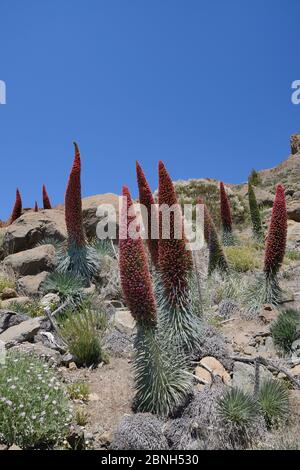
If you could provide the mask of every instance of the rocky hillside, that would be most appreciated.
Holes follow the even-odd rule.
[[[132,362],[136,324],[126,304],[120,287],[118,257],[114,247],[97,244],[91,245],[98,255],[98,268],[89,286],[62,274],[58,269],[61,254],[68,236],[65,221],[64,206],[35,212],[27,211],[11,224],[1,229],[0,291],[0,366],[5,351],[7,366],[0,377],[0,449],[41,447],[83,449],[174,449],[178,450],[299,447],[300,425],[300,218],[300,135],[292,137],[291,155],[275,168],[259,172],[254,190],[266,223],[273,203],[275,183],[283,183],[286,189],[288,212],[288,244],[282,268],[278,277],[283,296],[276,305],[260,302],[254,314],[249,313],[249,288],[261,279],[264,255],[263,244],[253,239],[249,224],[247,184],[225,186],[234,212],[234,231],[238,244],[223,247],[229,264],[229,270],[208,275],[208,247],[204,247],[191,264],[197,275],[197,286],[193,286],[193,302],[201,307],[201,328],[193,358],[193,374],[190,394],[174,415],[162,419],[149,413],[135,413]],[[219,411],[220,400],[236,387],[242,390],[251,409],[255,387],[266,382],[277,389],[282,414],[264,415],[254,407],[243,425],[228,426]],[[193,203],[200,196],[204,197],[217,223],[219,219],[219,182],[210,178],[175,182],[175,187],[181,202]],[[96,213],[99,204],[112,204],[118,213],[119,197],[113,193],[83,198],[82,205],[84,228],[90,242],[94,241],[98,219]],[[11,406],[24,407],[24,395],[34,433],[23,433],[26,411],[10,415],[11,421],[7,419]],[[42,399],[38,381],[44,372],[49,377],[44,361],[55,371],[48,389],[44,388]],[[16,430],[11,435],[1,424],[16,420]],[[29,383],[27,372],[37,369],[37,378]],[[44,406],[50,395],[52,404],[60,406],[59,410]],[[71,405],[68,420],[66,411],[63,407],[64,399]],[[256,301],[257,290],[251,290],[250,301]],[[59,414],[61,430],[53,432]],[[292,312],[286,329],[285,315],[288,310]],[[34,421],[37,415],[41,418],[42,429]],[[67,298],[71,312],[64,310]],[[50,438],[44,433],[48,426],[51,433]],[[31,386],[29,399],[25,392]]]

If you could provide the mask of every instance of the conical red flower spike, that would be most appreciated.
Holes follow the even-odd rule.
[[[232,219],[231,214],[230,203],[225,190],[223,182],[221,182],[220,185],[220,204],[221,218],[223,230],[226,232],[232,232]]]
[[[22,201],[19,189],[17,189],[16,192],[16,197],[14,206],[12,214],[10,219],[10,223],[12,223],[22,215]]]
[[[159,266],[167,296],[171,304],[175,304],[180,302],[181,297],[185,295],[188,284],[189,276],[192,272],[193,264],[191,253],[187,248],[187,242],[184,235],[182,213],[181,209],[178,203],[173,183],[162,161],[159,161],[159,188],[158,195],[160,212],[159,215],[159,229],[160,233],[159,248]],[[162,214],[162,206],[164,205],[170,209],[173,205],[174,211],[170,211],[170,230],[168,235],[164,233]],[[181,227],[182,234],[181,238],[175,238],[178,227]],[[165,235],[169,238],[164,238]]]
[[[267,237],[266,242],[265,250],[264,271],[268,277],[276,275],[280,268],[284,258],[286,246],[287,228],[287,214],[285,196],[284,187],[280,184],[277,186],[275,198],[273,205],[272,214]]]
[[[150,188],[140,164],[136,161],[136,167],[137,179],[139,191],[139,202],[146,207],[147,211],[147,219],[144,224],[147,226],[147,244],[151,257],[151,259],[155,267],[158,268],[159,244],[158,233],[158,211]]]
[[[142,239],[138,235],[134,240],[129,233],[129,226],[135,219],[135,215],[132,215],[132,212],[128,213],[133,203],[128,188],[124,186],[122,192],[124,198],[121,210],[119,249],[119,264],[121,283],[125,299],[134,319],[138,322],[142,322],[148,324],[156,324],[156,305],[150,275],[145,251]]]
[[[50,201],[45,185],[43,185],[42,190],[43,204],[43,208],[46,209],[51,209],[52,207]]]
[[[70,174],[65,197],[65,217],[68,235],[68,240],[69,246],[73,246],[80,247],[85,246],[85,238],[83,224],[81,192],[81,163],[79,150],[77,144],[74,142],[75,150],[75,155],[72,168]]]

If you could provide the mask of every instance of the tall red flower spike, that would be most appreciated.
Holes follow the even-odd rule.
[[[43,204],[43,208],[46,209],[51,209],[52,207],[50,201],[45,185],[44,184],[42,188]]]
[[[159,247],[159,267],[161,272],[165,290],[171,304],[177,304],[180,299],[181,295],[184,295],[188,286],[188,277],[192,270],[193,264],[191,253],[187,248],[187,242],[184,235],[182,215],[181,209],[178,203],[173,183],[162,161],[159,161],[159,187],[158,196],[160,209],[159,218],[159,230],[160,234]],[[161,209],[162,204],[169,207],[174,206],[176,210],[170,213],[170,238],[163,238],[162,216]],[[178,239],[175,238],[175,227],[181,225],[182,231],[182,237]]]
[[[159,248],[158,229],[158,211],[150,188],[140,164],[136,161],[136,167],[137,179],[139,191],[139,202],[145,206],[147,210],[147,228],[148,231],[147,236],[147,244],[151,257],[152,262],[157,269],[158,265]],[[151,234],[156,235],[157,238],[152,238]]]
[[[68,240],[69,246],[81,247],[85,246],[85,238],[83,226],[82,206],[81,195],[81,163],[79,150],[77,144],[74,142],[75,151],[75,155],[72,168],[70,174],[65,197],[65,217],[68,235]]]
[[[22,201],[19,189],[17,189],[16,192],[16,197],[14,206],[10,221],[10,223],[12,223],[22,215]]]
[[[134,239],[129,236],[129,226],[135,220],[135,216],[128,212],[133,203],[128,188],[124,186],[122,192],[123,197],[125,197],[127,204],[122,203],[119,237],[119,265],[121,284],[125,299],[133,317],[138,322],[144,322],[150,325],[156,324],[156,304],[149,271],[146,254],[144,248],[143,242],[140,236]]]
[[[39,208],[38,210],[38,205],[36,200],[35,203],[34,212],[38,212]]]
[[[232,230],[232,221],[230,205],[229,200],[226,193],[223,182],[221,182],[220,185],[220,206],[221,218],[223,229],[224,231],[231,232]]]
[[[284,187],[280,184],[277,186],[275,198],[273,205],[272,214],[267,237],[265,249],[264,270],[267,276],[275,276],[279,270],[283,261],[286,247],[287,227],[287,214],[285,196]]]

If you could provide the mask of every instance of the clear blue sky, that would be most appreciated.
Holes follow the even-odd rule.
[[[289,154],[289,134],[300,131],[300,106],[291,105],[291,81],[300,79],[299,56],[300,35],[299,30],[300,2],[295,0],[30,0],[0,0],[0,80],[5,80],[7,87],[7,105],[0,105],[0,156],[1,160],[0,217],[7,218],[14,200],[16,186],[20,187],[25,207],[33,206],[36,198],[40,204],[41,187],[44,182],[54,203],[62,202],[73,155],[72,140],[78,140],[83,160],[83,195],[119,191],[125,182],[136,195],[135,159],[140,161],[154,190],[157,186],[157,161],[163,158],[174,179],[213,177],[229,182],[244,181],[252,167],[259,169],[273,166]]]

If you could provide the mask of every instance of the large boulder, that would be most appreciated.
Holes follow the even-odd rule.
[[[295,248],[300,247],[300,223],[290,220],[288,222],[288,228],[287,237],[288,247],[293,248]]]
[[[82,200],[83,221],[86,233],[88,237],[96,237],[96,230],[97,224],[107,215],[97,215],[97,210],[99,206],[104,205],[102,206],[110,205],[115,210],[116,216],[117,229],[118,231],[119,208],[119,196],[115,194],[111,193],[97,195],[84,198]]]
[[[46,271],[44,271],[36,275],[29,275],[22,277],[18,280],[18,291],[23,293],[25,295],[33,296],[38,294],[41,286],[44,281],[49,273]]]
[[[17,273],[22,276],[33,275],[40,273],[43,271],[48,271],[52,269],[55,265],[56,253],[54,246],[50,245],[43,245],[24,251],[13,254],[6,257],[3,262],[5,266],[9,266]]]
[[[66,239],[67,235],[65,222],[64,211],[55,209],[49,210],[42,210],[38,212],[26,212],[12,224],[6,228],[4,239],[4,248],[7,253],[15,253],[32,248],[39,242],[47,238],[54,238],[62,241]]]
[[[0,334],[11,327],[19,324],[30,318],[26,315],[14,312],[9,310],[1,309],[0,312]]]
[[[0,334],[0,341],[10,344],[17,343],[30,340],[33,338],[40,328],[40,320],[37,318],[30,318],[30,319],[9,328]]]
[[[300,200],[293,200],[287,204],[287,209],[288,219],[293,220],[297,222],[300,222]]]

